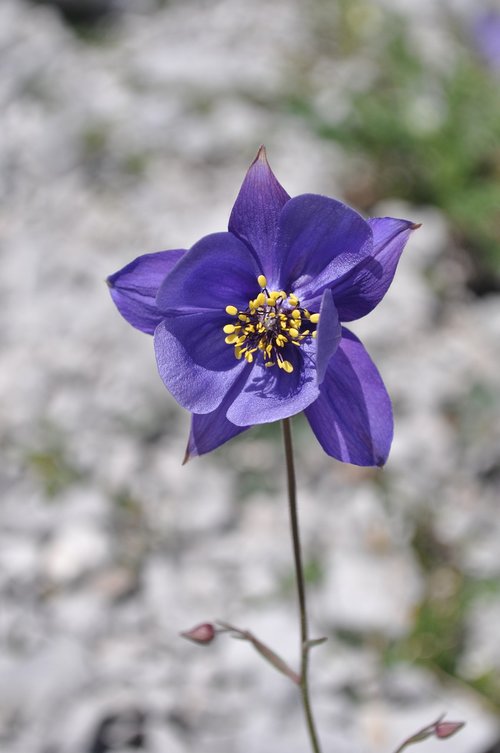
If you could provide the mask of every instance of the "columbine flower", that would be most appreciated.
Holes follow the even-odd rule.
[[[392,281],[399,257],[415,225],[409,221],[389,218],[365,219],[343,203],[320,195],[306,194],[291,199],[272,173],[262,146],[245,178],[229,220],[229,231],[205,236],[188,251],[178,250],[143,255],[107,279],[113,300],[126,320],[143,332],[153,334],[159,374],[177,402],[193,414],[186,458],[207,453],[251,426],[285,418],[303,411],[325,452],[340,460],[363,466],[382,465],[387,458],[394,430],[390,400],[378,371],[358,338],[340,324],[367,315],[381,300]]]

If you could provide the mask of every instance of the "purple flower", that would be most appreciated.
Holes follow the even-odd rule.
[[[478,52],[492,71],[500,73],[500,12],[493,9],[479,13],[476,18],[473,29],[473,35],[476,47]]]
[[[272,173],[262,146],[245,178],[229,220],[229,231],[205,236],[188,251],[178,250],[143,255],[107,279],[113,299],[123,317],[139,330],[153,335],[159,374],[176,401],[193,414],[186,458],[207,453],[255,424],[271,422],[304,412],[324,451],[339,460],[363,466],[382,465],[387,460],[393,433],[391,402],[378,371],[358,338],[340,324],[363,317],[379,303],[392,281],[399,258],[414,226],[410,221],[388,218],[366,220],[342,202],[310,193],[290,198]]]

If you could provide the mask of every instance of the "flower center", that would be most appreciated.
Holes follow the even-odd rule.
[[[247,362],[253,363],[255,353],[261,353],[266,367],[277,366],[290,374],[294,368],[291,362],[285,358],[287,346],[300,346],[306,338],[316,337],[317,331],[316,326],[319,320],[319,313],[311,313],[300,305],[299,299],[292,293],[288,294],[284,291],[268,291],[267,280],[263,274],[256,278],[261,290],[255,299],[249,301],[248,306],[245,310],[239,310],[236,306],[228,305],[225,310],[234,320],[224,326],[225,342],[233,346],[236,359],[245,358]]]

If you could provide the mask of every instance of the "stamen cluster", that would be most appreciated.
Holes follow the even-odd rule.
[[[250,300],[246,310],[239,310],[236,306],[228,305],[225,309],[226,313],[233,317],[233,321],[224,326],[223,330],[226,335],[225,342],[233,346],[236,359],[245,358],[248,363],[253,363],[255,353],[262,353],[266,367],[277,366],[290,374],[294,368],[291,362],[284,357],[283,350],[289,343],[299,347],[305,338],[317,336],[316,326],[319,320],[319,313],[310,313],[307,309],[300,307],[300,300],[292,293],[288,294],[284,291],[268,291],[265,275],[259,275],[257,279],[261,291],[255,299]]]

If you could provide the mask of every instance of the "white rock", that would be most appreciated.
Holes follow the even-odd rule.
[[[399,637],[409,630],[412,623],[413,611],[420,600],[422,593],[422,583],[414,563],[406,554],[396,552],[378,556],[374,554],[339,549],[330,559],[324,593],[324,616],[335,626],[348,630],[364,632],[368,631],[379,632],[391,637]]]
[[[47,543],[43,556],[43,571],[48,578],[56,583],[65,584],[99,568],[108,560],[111,554],[109,539],[102,530],[89,523],[80,522],[73,524],[69,523],[56,532],[52,540]]]

